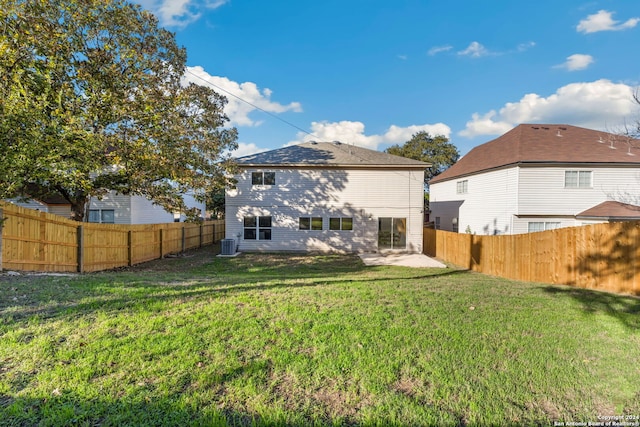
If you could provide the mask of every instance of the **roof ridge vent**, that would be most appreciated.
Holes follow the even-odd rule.
[[[342,145],[342,142],[336,140],[332,142],[335,144],[336,145]]]

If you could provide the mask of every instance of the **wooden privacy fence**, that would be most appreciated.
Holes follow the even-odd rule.
[[[171,223],[140,225],[128,225],[79,223],[59,216],[20,207],[5,203],[0,203],[0,269],[49,272],[91,272],[133,265],[190,249],[213,244],[224,238],[224,220],[208,221],[201,224],[192,223]]]
[[[618,222],[566,228],[534,233],[514,235],[484,236],[454,233],[424,228],[424,253],[462,267],[478,272],[517,280],[569,285],[585,288],[640,295],[640,222]]]

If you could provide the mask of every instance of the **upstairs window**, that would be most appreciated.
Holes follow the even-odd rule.
[[[95,223],[109,223],[113,224],[115,221],[115,211],[112,209],[99,209],[93,210],[92,208],[89,212],[88,222]]]
[[[462,180],[464,181],[459,181],[455,184],[457,184],[456,190],[457,194],[466,194],[468,191],[468,180]]]
[[[299,217],[299,230],[323,230],[323,221],[322,217]]]
[[[565,188],[592,188],[592,171],[565,171]]]
[[[353,218],[343,218],[337,217],[335,218],[330,218],[329,223],[329,229],[334,230],[351,231],[353,228]]]
[[[252,185],[275,185],[275,172],[252,172]]]

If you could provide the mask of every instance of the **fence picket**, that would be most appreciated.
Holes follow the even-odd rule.
[[[204,226],[197,224],[174,223],[139,225],[127,225],[80,223],[55,215],[19,207],[8,203],[0,202],[0,224],[4,218],[4,227],[0,228],[0,270],[5,269],[28,271],[59,272],[89,272],[121,267],[164,257],[165,255],[216,243],[224,236],[224,220],[206,222]],[[222,231],[222,236],[217,232]]]
[[[424,228],[424,254],[478,272],[517,280],[569,285],[584,288],[640,295],[640,221],[634,222],[606,223],[517,235],[485,236],[463,234]]]

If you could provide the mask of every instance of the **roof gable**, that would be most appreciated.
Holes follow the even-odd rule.
[[[523,163],[563,163],[640,164],[640,140],[604,132],[569,125],[521,124],[498,138],[476,147],[447,170],[431,180],[430,184],[505,166]]]
[[[391,168],[395,167],[408,168],[419,168],[424,169],[431,166],[427,163],[356,146],[335,142],[308,142],[300,144],[238,158],[237,162],[240,167],[260,166],[311,167],[370,167]]]
[[[577,218],[582,218],[586,219],[591,218],[618,219],[640,219],[640,206],[633,205],[615,201],[606,201],[576,215]]]

